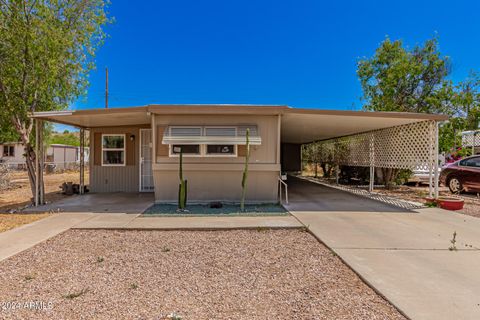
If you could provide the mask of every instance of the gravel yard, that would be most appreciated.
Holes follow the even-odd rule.
[[[174,204],[156,204],[147,209],[143,214],[147,216],[150,215],[173,216],[208,216],[243,215],[255,216],[278,215],[288,215],[288,212],[281,205],[275,204],[245,204],[245,211],[242,211],[239,204],[221,203],[221,208],[213,208],[209,205],[195,204],[187,204],[187,211],[183,212],[177,212],[178,205]]]
[[[404,319],[396,310],[365,284],[333,254],[308,233],[301,230],[273,230],[259,229],[228,231],[136,231],[70,230],[0,263],[0,300],[4,308],[6,302],[37,302],[37,308],[43,301],[45,310],[32,311],[27,308],[12,310],[0,310],[0,319],[30,318],[41,319],[164,319],[173,312],[185,319]]]

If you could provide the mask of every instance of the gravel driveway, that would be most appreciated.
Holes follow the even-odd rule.
[[[231,231],[126,231],[70,230],[0,263],[0,299],[2,306],[0,318],[71,319],[165,319],[173,312],[186,319],[404,319],[396,310],[366,285],[332,253],[308,233],[300,230],[269,230]],[[25,306],[25,301],[38,303]],[[22,302],[19,306],[7,302]]]

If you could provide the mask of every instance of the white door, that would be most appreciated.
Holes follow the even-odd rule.
[[[154,189],[153,177],[152,166],[152,129],[140,129],[140,192],[152,192]]]

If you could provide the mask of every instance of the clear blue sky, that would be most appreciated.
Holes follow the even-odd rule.
[[[100,108],[104,106],[104,88],[105,66],[110,70],[110,106],[134,106],[155,103],[224,103],[283,104],[304,108],[341,109],[361,109],[361,89],[356,74],[356,62],[358,58],[371,55],[387,34],[392,39],[402,39],[410,47],[422,42],[438,33],[441,53],[451,57],[453,64],[452,79],[458,81],[465,77],[470,69],[480,70],[480,1],[337,1],[301,0],[289,1],[241,0],[140,1],[112,0],[110,11],[117,21],[106,29],[109,36],[96,58],[97,69],[90,74],[91,85],[87,96],[71,105],[73,109]]]

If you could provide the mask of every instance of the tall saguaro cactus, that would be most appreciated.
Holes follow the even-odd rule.
[[[184,180],[183,175],[183,150],[180,150],[179,161],[179,177],[180,183],[179,183],[178,204],[178,209],[181,210],[185,210],[187,201],[187,180]]]
[[[250,149],[249,132],[249,128],[247,128],[246,131],[246,149],[245,164],[242,179],[242,184],[241,182],[242,188],[242,194],[240,206],[242,211],[246,210],[245,209],[245,200],[247,188],[248,171],[248,167],[250,154]]]

